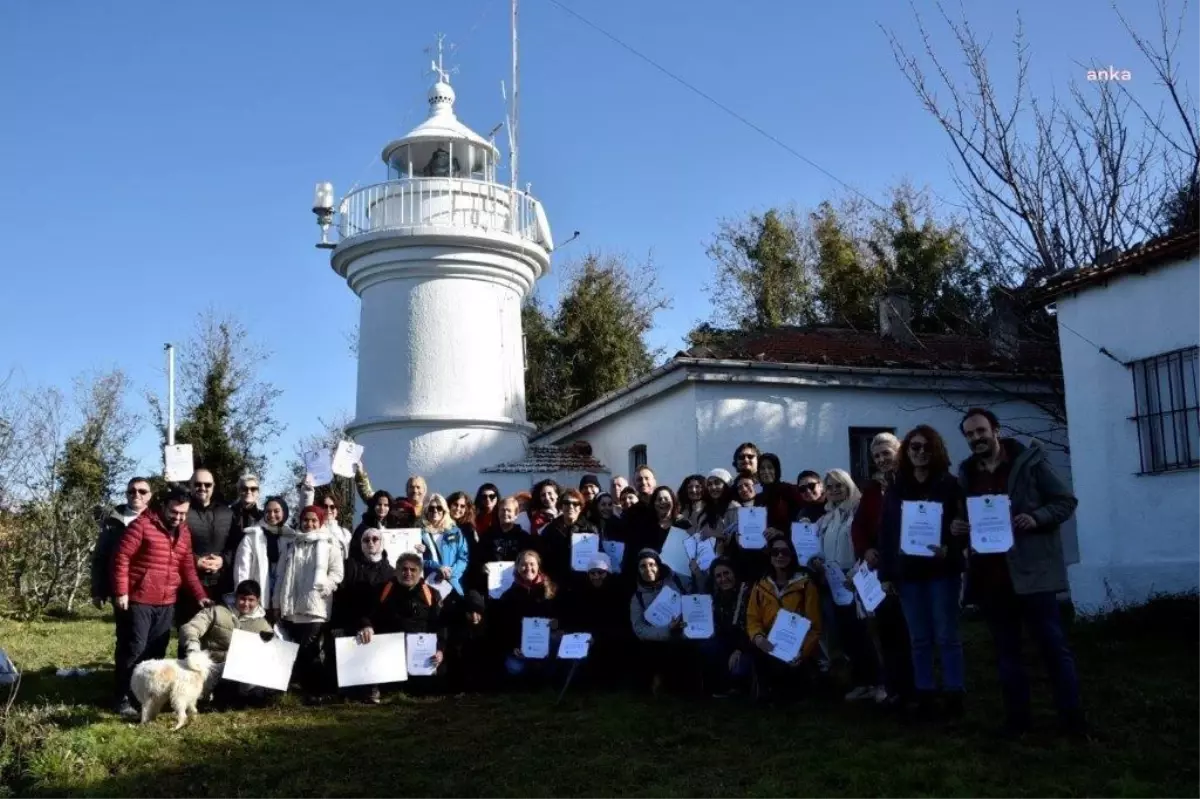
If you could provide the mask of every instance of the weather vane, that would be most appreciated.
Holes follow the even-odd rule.
[[[445,34],[439,33],[437,36],[437,41],[436,45],[437,55],[436,61],[431,61],[430,72],[438,76],[438,82],[449,83],[449,76],[458,72],[457,66],[446,70],[443,63],[444,47]],[[432,49],[426,48],[425,52],[430,53]],[[450,43],[450,50],[454,49],[453,43]]]

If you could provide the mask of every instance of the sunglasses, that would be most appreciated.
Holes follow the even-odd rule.
[[[810,482],[799,485],[800,491],[804,492],[808,492],[815,491],[820,484],[815,482]]]
[[[498,497],[496,493],[489,492],[485,492],[482,497],[486,500],[494,500]]]
[[[335,504],[329,503],[327,503],[322,505],[325,510],[336,510],[337,506]]]
[[[151,494],[150,490],[146,489],[131,489],[133,488],[127,490],[127,495],[134,495],[145,496]]]
[[[194,482],[193,485],[196,488],[213,488],[214,483],[210,482],[204,483],[206,482]]]
[[[446,512],[446,509],[439,506],[432,506],[428,509],[430,513],[434,513],[441,514]]]
[[[737,455],[737,460],[754,460],[756,456],[751,453],[745,453]]]
[[[777,548],[771,550],[771,557],[775,557],[790,556],[790,552],[784,548]]]
[[[908,450],[913,453],[920,453],[926,450],[926,444],[922,442],[910,442],[908,445]]]
[[[240,489],[242,493],[258,493],[260,489],[258,486],[244,486]]]
[[[575,508],[581,507],[581,503],[573,500],[568,500],[561,503],[564,507],[577,507]]]

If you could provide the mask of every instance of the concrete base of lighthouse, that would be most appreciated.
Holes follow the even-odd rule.
[[[495,482],[503,493],[510,494],[529,487],[527,478],[522,482],[522,475],[481,474],[480,467],[520,459],[525,454],[528,437],[534,429],[533,425],[511,422],[436,418],[400,420],[370,420],[353,423],[347,430],[365,449],[365,460],[373,488],[403,494],[408,477],[415,474],[424,475],[430,491],[446,495],[459,489],[472,494],[484,482]]]

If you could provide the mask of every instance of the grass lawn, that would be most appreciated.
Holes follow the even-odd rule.
[[[106,711],[111,675],[111,625],[100,617],[21,624],[0,619],[0,644],[27,674],[0,748],[0,795],[205,796],[739,795],[1196,796],[1200,788],[1200,638],[1197,600],[1166,599],[1098,621],[1076,621],[1071,632],[1097,741],[1074,744],[1056,736],[1041,668],[1032,659],[1039,730],[1018,744],[1004,744],[989,734],[1002,717],[987,632],[979,622],[966,622],[969,699],[968,720],[957,729],[907,728],[865,706],[825,701],[781,710],[760,709],[735,700],[686,700],[615,694],[572,694],[557,708],[554,694],[414,699],[392,695],[381,708],[346,704],[309,710],[290,698],[271,710],[202,715],[181,733],[171,734],[167,717],[146,728],[125,724]],[[53,672],[64,665],[99,668],[87,678],[56,678]]]

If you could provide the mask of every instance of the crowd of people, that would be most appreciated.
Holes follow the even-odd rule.
[[[1077,503],[1038,445],[1002,437],[994,414],[974,408],[960,422],[972,455],[954,469],[941,434],[922,424],[900,438],[881,432],[870,446],[876,473],[861,487],[842,469],[800,472],[795,483],[786,482],[779,458],[747,442],[735,449],[732,466],[686,477],[677,491],[659,483],[649,465],[612,479],[607,492],[594,474],[567,488],[547,479],[512,497],[487,482],[474,492],[431,493],[422,477],[410,477],[402,497],[373,487],[361,466],[354,482],[367,507],[352,532],[334,495],[304,479],[298,514],[279,496],[261,499],[258,478],[246,475],[232,506],[214,502],[212,473],[197,468],[188,488],[174,487],[153,502],[147,479],[130,480],[126,500],[104,522],[94,557],[92,593],[95,605],[114,604],[116,627],[116,712],[136,719],[129,691],[130,674],[139,661],[164,657],[176,623],[181,656],[201,649],[221,664],[236,629],[270,636],[277,628],[299,646],[292,683],[309,702],[320,703],[339,695],[333,639],[350,635],[365,643],[383,633],[435,633],[435,675],[400,684],[405,691],[491,691],[513,686],[562,685],[571,662],[522,652],[522,625],[527,618],[549,619],[554,645],[565,633],[589,632],[592,647],[570,676],[583,686],[679,691],[698,696],[744,695],[756,701],[785,702],[821,694],[878,704],[913,720],[952,720],[963,715],[966,691],[959,621],[963,604],[978,606],[990,626],[1006,711],[1003,732],[1018,736],[1030,727],[1030,687],[1021,656],[1022,628],[1027,628],[1043,656],[1063,730],[1076,735],[1086,730],[1076,670],[1059,615],[1058,595],[1068,588],[1059,529]],[[1005,553],[983,554],[972,549],[966,498],[1007,494],[1012,510],[1013,546]],[[646,610],[666,590],[711,596],[713,635],[697,640],[688,636],[683,616],[657,626]],[[941,504],[941,538],[928,557],[914,556],[901,545],[902,507],[916,501]],[[800,615],[809,623],[796,658],[774,657],[770,631],[781,610]],[[742,546],[738,510],[746,506],[766,509],[766,547]],[[885,589],[883,602],[869,611],[849,578],[863,569],[875,572]],[[224,681],[213,701],[235,703],[271,701],[271,692]],[[820,551],[802,559],[789,532],[798,520],[815,524]],[[573,534],[594,532],[605,545],[583,568],[572,557]],[[688,569],[673,570],[662,558],[664,544],[675,529],[685,535]],[[393,558],[384,550],[389,530],[419,528],[421,543]],[[488,563],[514,563],[511,586],[489,592]],[[344,699],[380,703],[379,685],[340,690]]]

